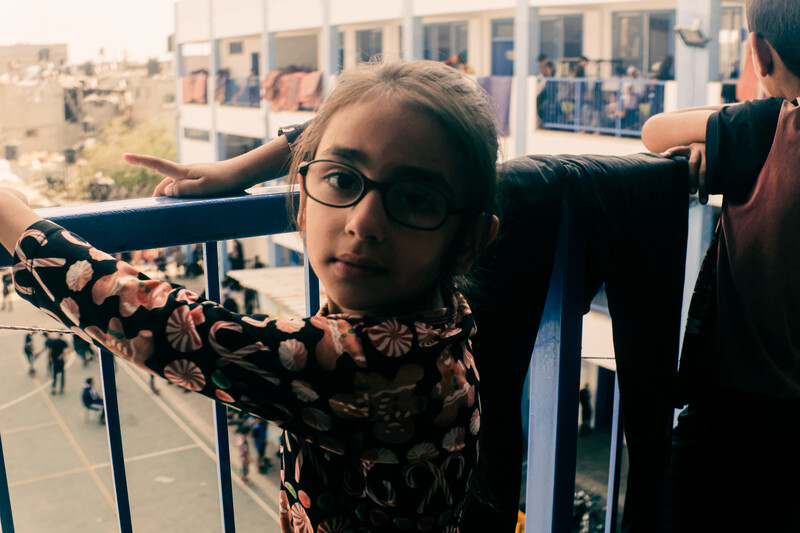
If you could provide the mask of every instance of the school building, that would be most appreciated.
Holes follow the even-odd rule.
[[[641,126],[649,115],[665,110],[731,101],[741,68],[746,28],[743,0],[659,0],[655,1],[489,0],[183,0],[175,4],[175,56],[178,109],[176,131],[179,161],[190,162],[225,159],[245,152],[275,137],[278,127],[307,121],[340,70],[379,55],[447,61],[475,77],[495,98],[503,158],[532,153],[595,153],[621,155],[645,151],[640,139]],[[294,234],[244,241],[245,256],[266,258],[272,266],[298,264],[303,245]],[[585,350],[606,354],[613,351],[605,315],[599,311],[594,331],[585,333]],[[599,367],[614,368],[613,360],[587,365],[591,384],[611,380]],[[610,406],[599,405],[593,417],[605,417]],[[551,67],[538,59],[546,54]],[[582,55],[589,62],[580,69]]]

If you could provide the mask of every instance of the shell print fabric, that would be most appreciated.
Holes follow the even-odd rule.
[[[477,460],[480,410],[478,373],[468,340],[476,331],[469,305],[459,293],[451,295],[448,307],[407,317],[373,317],[328,314],[326,309],[306,320],[272,320],[262,315],[237,315],[178,286],[151,279],[51,222],[39,221],[20,237],[14,258],[14,283],[19,294],[75,332],[117,355],[180,386],[279,424],[283,429],[280,513],[282,531],[310,533],[381,531],[457,531],[470,474]]]

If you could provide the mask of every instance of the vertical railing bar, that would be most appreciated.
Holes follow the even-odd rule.
[[[213,409],[217,457],[218,479],[220,494],[221,517],[223,532],[228,533],[235,533],[235,521],[233,501],[231,473],[230,448],[228,435],[227,412],[226,406],[214,400]],[[204,246],[204,254],[206,293],[208,299],[214,301],[220,301],[220,280],[218,242],[206,242]]]
[[[104,405],[112,473],[113,478],[118,520],[121,533],[132,533],[132,520],[123,451],[115,374],[115,363],[113,354],[104,349],[100,349],[100,364]]]
[[[613,408],[608,483],[606,502],[605,532],[615,533],[616,529],[619,496],[621,477],[622,450],[623,440],[623,428],[618,377],[619,376],[615,373],[614,397]]]
[[[0,439],[0,530],[3,533],[14,533],[14,527],[8,481],[5,465],[2,444]]]
[[[577,445],[578,392],[580,373],[580,355],[583,300],[582,241],[581,227],[575,222],[576,212],[566,196],[563,202],[557,249],[546,302],[531,362],[529,438],[526,508],[526,526],[538,533],[559,533],[570,530],[573,510]]]
[[[308,317],[315,315],[320,306],[319,289],[319,281],[308,261],[308,254],[304,252],[304,277],[306,296],[306,312]]]

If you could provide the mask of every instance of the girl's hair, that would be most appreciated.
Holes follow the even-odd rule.
[[[455,69],[435,61],[407,61],[394,59],[369,62],[343,71],[336,81],[336,86],[321,106],[310,125],[303,133],[293,151],[290,175],[292,184],[297,184],[297,169],[302,162],[314,159],[319,143],[332,118],[341,110],[356,104],[393,98],[435,119],[449,136],[461,156],[460,167],[467,184],[468,206],[479,212],[492,212],[496,177],[496,164],[498,145],[491,100],[478,84]]]
[[[313,120],[294,147],[290,172],[290,184],[297,186],[297,169],[302,162],[314,159],[321,139],[331,120],[339,111],[356,104],[394,99],[436,120],[456,149],[461,158],[459,164],[468,198],[465,207],[479,213],[493,214],[495,210],[496,167],[498,143],[491,98],[477,83],[457,70],[442,63],[431,61],[408,61],[397,59],[380,59],[344,70],[338,78],[335,87],[322,104]]]

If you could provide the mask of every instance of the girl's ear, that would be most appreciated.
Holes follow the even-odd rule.
[[[299,182],[299,202],[298,209],[296,215],[296,226],[299,231],[304,231],[305,223],[305,213],[307,198],[305,194],[304,189],[301,182]],[[299,179],[302,180],[302,176],[299,176]]]
[[[499,228],[499,220],[497,216],[492,215],[490,216],[482,216],[472,222],[463,235],[463,241],[455,246],[455,256],[453,260],[453,274],[458,275],[465,274],[470,268],[475,260],[487,245],[491,243],[497,235]]]

